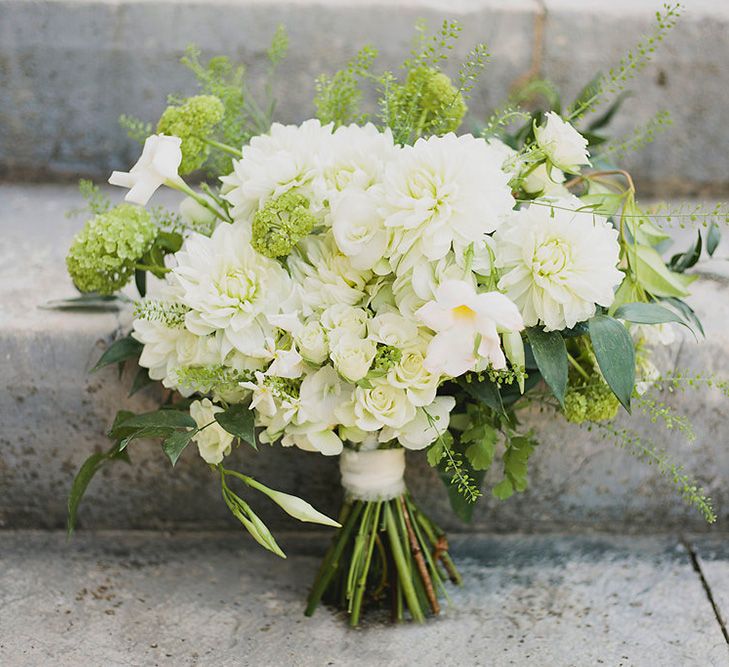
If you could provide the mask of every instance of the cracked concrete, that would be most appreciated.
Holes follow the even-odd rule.
[[[597,665],[648,667],[723,667],[729,660],[729,649],[700,578],[685,547],[677,537],[567,536],[453,536],[453,552],[466,581],[462,588],[450,588],[451,602],[440,617],[422,625],[389,626],[379,615],[371,616],[360,630],[349,630],[342,614],[323,607],[309,620],[302,615],[304,597],[327,542],[321,535],[283,534],[280,541],[290,556],[286,561],[274,558],[239,532],[179,534],[120,532],[77,535],[70,543],[59,533],[0,531],[0,663],[13,667],[98,665],[297,666],[340,665],[344,666],[531,665],[558,667]],[[720,554],[700,538],[689,543],[713,568],[709,577],[713,590],[729,590],[729,568],[726,548]]]

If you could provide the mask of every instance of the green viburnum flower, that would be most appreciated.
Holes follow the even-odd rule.
[[[467,106],[462,95],[447,75],[432,68],[420,67],[409,72],[405,88],[406,93],[420,92],[419,105],[424,115],[424,127],[432,126],[437,127],[439,133],[446,133],[456,131],[460,125],[467,111]]]
[[[402,352],[400,349],[390,345],[383,345],[378,347],[377,351],[371,366],[370,372],[376,374],[384,374],[399,363],[402,357]]]
[[[178,106],[169,106],[163,113],[159,120],[156,133],[179,137],[182,141],[181,148],[183,157],[179,169],[179,174],[184,175],[199,169],[205,162],[209,154],[210,147],[205,141],[209,136],[216,125],[222,120],[225,110],[223,104],[219,98],[211,95],[201,95],[188,98],[184,103]]]
[[[145,209],[129,204],[121,204],[108,212],[97,215],[86,223],[83,229],[75,238],[66,258],[67,268],[74,283],[81,292],[96,292],[107,295],[111,294],[125,286],[133,275],[136,263],[153,245],[158,231],[149,214]]]
[[[255,214],[252,225],[252,234],[251,245],[259,253],[270,258],[282,257],[288,255],[296,244],[311,232],[316,222],[316,218],[309,210],[309,200],[302,195],[294,192],[288,192],[278,197],[270,200]]]
[[[564,411],[566,419],[571,422],[579,424],[586,422],[598,422],[611,420],[616,417],[620,404],[610,388],[599,376],[594,376],[589,384],[569,388],[565,396],[565,406]]]

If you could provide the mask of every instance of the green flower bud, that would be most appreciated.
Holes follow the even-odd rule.
[[[224,106],[219,98],[211,95],[201,95],[188,98],[184,103],[178,106],[169,106],[163,113],[157,125],[157,133],[179,137],[182,141],[181,148],[183,157],[179,169],[179,174],[184,175],[199,169],[205,162],[209,154],[210,147],[205,141],[209,136],[215,126],[222,120],[224,113]]]
[[[447,75],[432,68],[422,67],[409,71],[405,88],[411,94],[420,93],[419,105],[425,114],[425,127],[434,126],[442,133],[456,131],[460,125],[467,111],[467,106],[462,95]]]
[[[390,345],[379,345],[370,369],[370,373],[376,375],[384,374],[399,363],[402,357],[402,352],[400,349]]]
[[[288,255],[296,244],[311,232],[316,222],[316,218],[309,210],[309,202],[307,198],[294,192],[287,192],[277,198],[270,200],[255,214],[252,225],[252,234],[251,245],[258,252],[267,257],[274,258]]]
[[[148,212],[143,208],[128,204],[122,204],[105,213],[99,214],[87,222],[82,231],[75,237],[66,259],[68,271],[75,285],[83,292],[97,292],[101,294],[112,294],[126,285],[134,274],[136,264],[154,243],[158,231]]]

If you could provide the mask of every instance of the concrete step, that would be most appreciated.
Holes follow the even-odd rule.
[[[104,434],[117,409],[153,410],[159,397],[151,388],[127,399],[131,376],[119,380],[115,368],[87,375],[104,348],[124,327],[129,314],[96,314],[42,310],[37,307],[52,299],[73,296],[74,290],[65,272],[64,256],[72,236],[83,221],[68,219],[64,213],[82,203],[74,187],[0,185],[0,377],[0,525],[11,528],[59,528],[64,524],[66,495],[74,472],[91,452],[109,447]],[[503,503],[484,496],[476,510],[472,529],[507,532],[598,529],[644,531],[704,528],[703,518],[680,502],[670,484],[652,467],[636,463],[632,457],[592,433],[537,413],[528,416],[542,443],[531,459],[529,491]],[[80,513],[80,526],[100,528],[220,527],[233,526],[213,475],[191,447],[172,471],[158,444],[139,442],[130,451],[134,464],[109,466],[91,485]],[[695,476],[714,499],[722,526],[729,515],[729,456],[726,400],[708,390],[667,397],[667,401],[692,418],[698,439],[692,444],[644,419],[638,428],[663,446]],[[240,448],[231,456],[230,465],[250,472],[275,488],[300,494],[326,512],[335,513],[340,496],[337,461],[301,451],[276,447],[257,453]],[[692,302],[704,322],[708,338],[699,345],[687,339],[668,350],[668,362],[729,377],[729,262],[719,258],[707,264],[702,279],[696,283]],[[450,512],[444,490],[420,454],[409,456],[408,484],[417,498],[446,528],[463,531],[464,527]],[[252,499],[258,509],[274,529],[299,527],[262,498]],[[726,259],[729,245],[725,243],[716,254]]]
[[[131,0],[0,0],[0,175],[13,178],[90,174],[102,178],[112,169],[129,166],[138,149],[116,125],[120,112],[156,122],[170,92],[186,94],[195,89],[191,75],[176,62],[188,44],[197,43],[206,55],[227,54],[247,64],[253,87],[261,87],[269,39],[281,23],[290,33],[291,57],[282,67],[275,87],[280,120],[299,121],[313,114],[314,78],[345,63],[362,46],[370,42],[380,50],[382,66],[396,68],[409,51],[415,20],[423,17],[434,27],[446,16],[462,21],[464,33],[453,55],[456,63],[479,41],[486,41],[493,58],[473,96],[471,124],[484,121],[493,108],[503,102],[514,82],[532,71],[557,81],[567,101],[600,70],[608,70],[653,27],[654,13],[660,4],[653,0],[606,2],[575,0],[458,0],[410,0],[393,4],[379,0]],[[619,137],[663,109],[671,110],[675,123],[671,131],[628,162],[638,180],[662,193],[729,188],[725,162],[729,141],[724,125],[729,92],[729,43],[724,37],[729,27],[729,5],[711,0],[690,0],[682,20],[633,87],[640,93],[626,104],[614,127]]]
[[[70,543],[59,533],[3,531],[0,535],[0,663],[15,667],[97,665],[296,666],[353,666],[464,665],[580,667],[584,665],[715,667],[727,665],[729,650],[717,614],[726,619],[729,590],[729,553],[727,543],[695,538],[596,535],[588,537],[471,535],[452,538],[453,552],[466,583],[449,589],[451,600],[440,617],[422,625],[390,626],[381,616],[369,617],[358,631],[348,629],[344,615],[322,606],[311,619],[303,616],[304,599],[327,542],[318,536],[283,535],[282,542],[290,557],[282,561],[254,546],[249,537],[234,533],[173,534],[128,532],[77,535]]]

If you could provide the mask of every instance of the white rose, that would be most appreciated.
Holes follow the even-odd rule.
[[[589,153],[587,149],[588,142],[571,124],[565,121],[557,114],[549,111],[546,115],[546,123],[542,126],[535,127],[535,136],[537,144],[544,152],[552,164],[561,170],[571,173],[579,173],[579,165],[589,165]]]
[[[357,337],[362,338],[366,337],[368,316],[366,312],[361,308],[356,308],[343,303],[339,303],[329,307],[322,313],[321,320],[321,324],[327,332],[330,346],[334,344],[338,338],[345,334],[350,334]]]
[[[455,400],[452,396],[437,397],[427,408],[419,408],[414,418],[400,429],[384,428],[380,434],[380,441],[385,442],[396,438],[404,448],[415,450],[423,450],[446,432],[449,425],[450,413],[455,405]]]
[[[538,166],[523,180],[522,185],[523,190],[529,194],[536,194],[540,193],[545,196],[554,197],[562,197],[569,196],[569,191],[564,187],[565,175],[560,169],[554,167],[548,172],[547,163],[543,163]]]
[[[215,465],[221,463],[224,457],[230,453],[234,436],[221,427],[215,420],[215,414],[223,412],[223,408],[212,403],[209,399],[205,398],[201,401],[194,401],[190,406],[190,415],[195,420],[197,427],[201,429],[193,438],[197,444],[200,455],[208,464]]]
[[[356,421],[356,426],[366,431],[375,431],[385,426],[389,426],[396,429],[400,428],[413,419],[416,413],[416,408],[407,398],[405,391],[391,386],[383,382],[378,382],[369,388],[359,387],[355,388],[355,402],[354,409]]]
[[[377,347],[375,341],[360,338],[350,333],[344,333],[331,346],[330,355],[336,369],[344,378],[351,382],[357,382],[366,376],[377,352]]]
[[[332,230],[337,245],[342,253],[350,258],[353,268],[360,270],[372,269],[382,258],[386,250],[388,237],[382,217],[378,212],[378,200],[372,193],[359,190],[348,190],[334,200],[331,205]]]
[[[398,364],[391,368],[388,374],[388,382],[395,387],[405,389],[409,400],[416,406],[429,405],[435,398],[439,382],[440,376],[429,372],[424,365],[424,355],[420,350],[412,349],[404,352]]]
[[[145,206],[156,190],[163,184],[177,184],[183,182],[177,173],[182,159],[181,144],[181,139],[173,136],[157,135],[151,135],[146,139],[141,156],[135,165],[127,172],[113,171],[108,182],[113,185],[129,188],[129,192],[124,196],[126,201],[140,205]]]
[[[329,351],[325,333],[320,323],[314,320],[310,320],[301,329],[298,333],[295,339],[296,343],[303,358],[313,364],[321,364],[326,360]]]
[[[368,322],[368,331],[370,338],[380,343],[396,347],[401,348],[411,345],[418,335],[418,325],[414,322],[404,317],[396,312],[385,312],[378,315]]]

